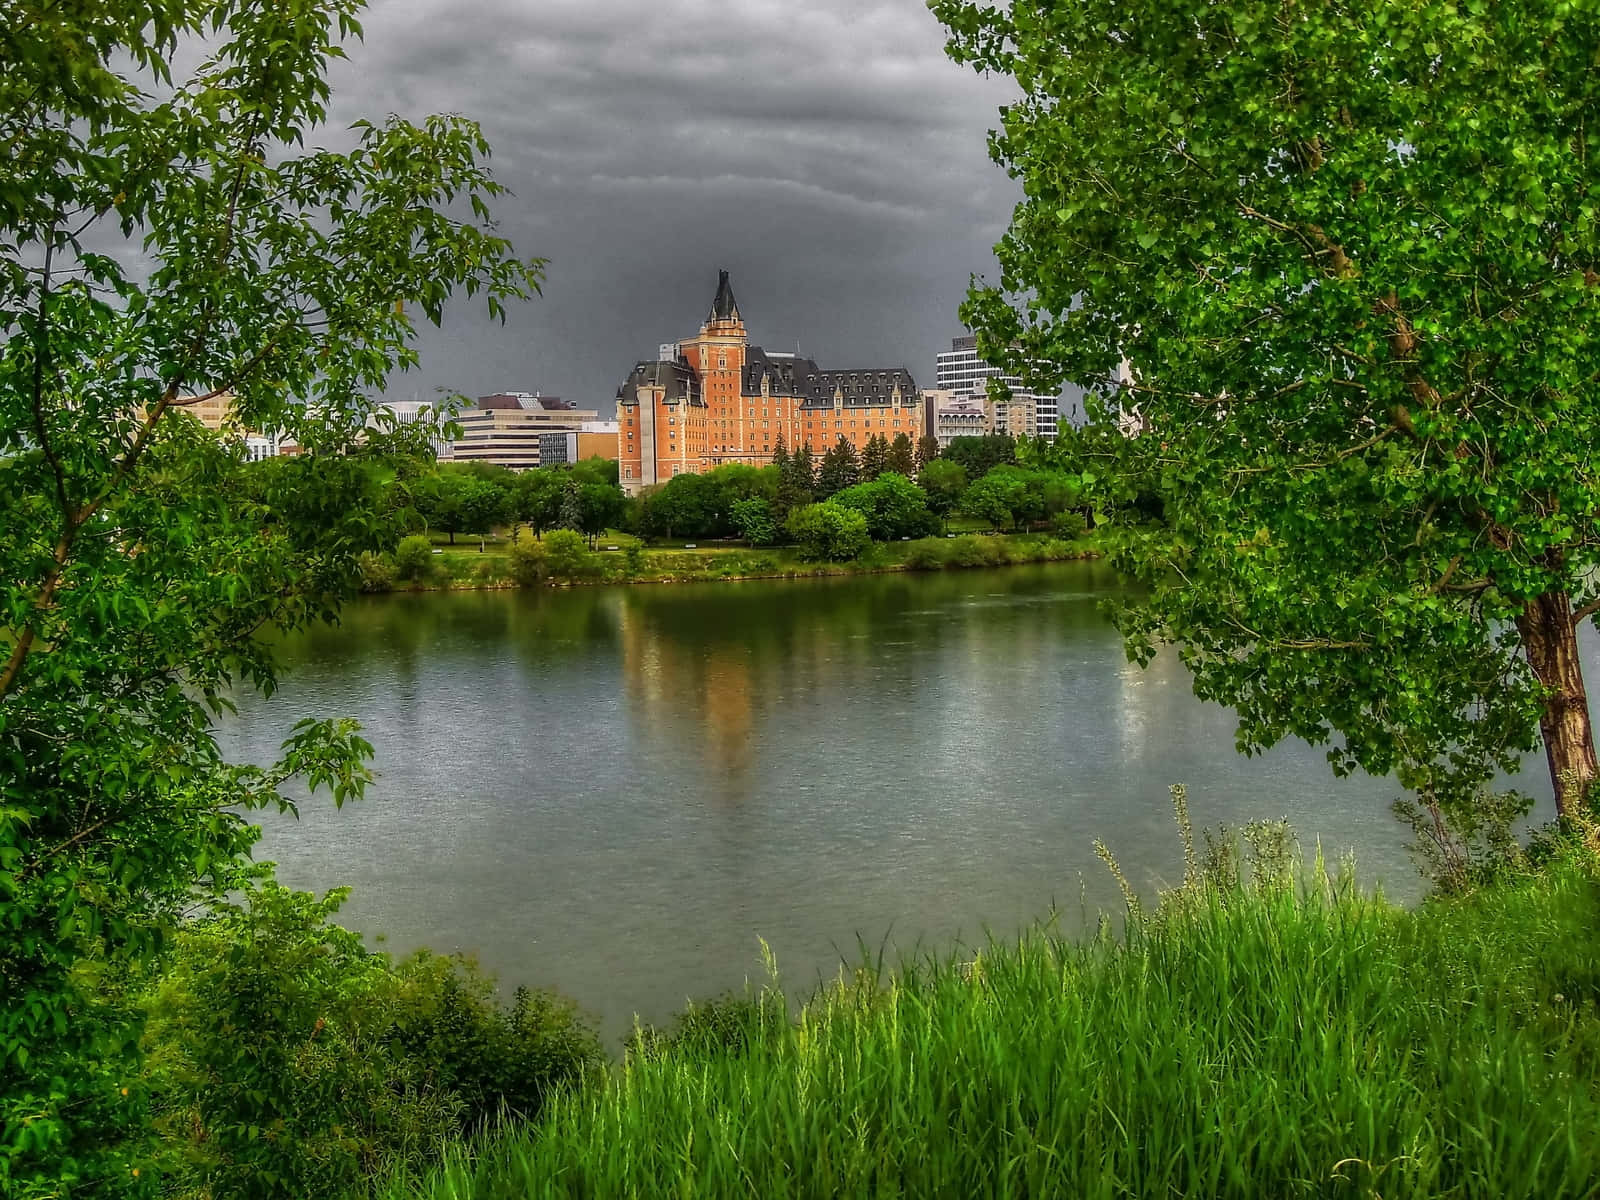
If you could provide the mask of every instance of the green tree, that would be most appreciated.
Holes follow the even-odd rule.
[[[363,1190],[375,1172],[407,1164],[422,1168],[447,1140],[469,1134],[504,1107],[531,1118],[554,1089],[578,1080],[603,1061],[599,1039],[578,1021],[570,1006],[546,994],[519,992],[509,1010],[496,1005],[492,984],[466,963],[422,951],[398,962],[366,949],[359,934],[331,923],[345,890],[320,898],[268,884],[211,907],[205,917],[185,925],[143,1005],[150,1014],[144,1041],[156,1119],[165,1131],[162,1169],[168,1194],[262,1198],[351,1195]]]
[[[941,454],[941,448],[937,438],[931,434],[926,434],[919,438],[916,447],[917,467],[919,471],[927,464],[940,458]]]
[[[563,472],[561,499],[557,513],[556,524],[558,528],[582,533],[583,521],[583,506],[580,482],[569,472]]]
[[[707,503],[705,526],[699,531],[700,536],[723,538],[738,535],[738,527],[733,515],[734,504],[742,500],[758,497],[770,501],[776,497],[780,474],[774,465],[758,468],[743,464],[728,464],[715,469],[704,476]]]
[[[733,517],[733,507],[738,501],[754,497],[774,501],[780,485],[779,474],[773,466],[758,468],[742,464],[728,464],[705,474],[688,473],[675,476],[664,485],[644,493],[640,514],[640,528],[651,537],[726,538],[739,533]]]
[[[770,545],[777,540],[778,525],[769,502],[762,497],[753,497],[737,501],[733,505],[733,521],[741,536],[752,546],[763,546]]]
[[[447,532],[452,546],[457,533],[489,533],[495,525],[511,520],[514,509],[512,497],[499,478],[460,464],[443,464],[435,473],[419,481],[414,491],[414,504],[429,528]]]
[[[538,540],[545,530],[554,527],[559,518],[566,473],[549,468],[518,472],[512,485],[509,509],[513,521],[527,524]]]
[[[593,560],[583,536],[580,532],[563,527],[552,531],[544,540],[544,562],[548,574],[563,579],[577,579],[587,574]]]
[[[910,438],[905,432],[896,435],[889,447],[885,470],[905,476],[909,478],[915,476],[917,468],[916,455]]]
[[[689,531],[699,528],[704,519],[704,505],[699,476],[682,475],[674,477],[666,483],[645,489],[639,497],[639,530],[645,537],[670,539],[678,536],[699,536]],[[691,485],[688,480],[697,480]]]
[[[777,489],[773,507],[775,518],[784,522],[790,512],[811,502],[813,498],[814,474],[809,444],[802,444],[789,458],[787,463],[781,465]]]
[[[975,288],[963,310],[986,353],[1008,354],[1022,373],[1095,385],[1127,362],[1125,395],[1089,399],[1101,425],[1130,417],[1129,467],[1161,500],[1163,523],[1128,535],[1115,559],[1147,585],[1118,621],[1141,661],[1163,641],[1180,644],[1199,693],[1236,709],[1240,748],[1255,751],[1291,734],[1328,744],[1335,770],[1393,771],[1429,803],[1464,803],[1541,739],[1561,810],[1596,779],[1596,756],[1576,631],[1600,607],[1600,405],[1594,402],[1600,343],[1600,216],[1593,199],[1600,105],[1592,80],[1600,17],[1590,6],[1535,3],[1281,6],[1262,2],[1142,4],[1021,0],[1004,8],[935,0],[957,58],[1016,79],[1024,94],[1005,109],[992,152],[1021,182],[1025,196],[1000,247],[1001,285]]]
[[[929,510],[943,523],[960,502],[967,489],[968,481],[965,469],[958,463],[940,459],[936,459],[925,464],[916,479],[926,496]]]
[[[953,438],[950,443],[941,453],[941,458],[961,464],[966,470],[970,480],[976,481],[996,466],[1013,464],[1017,461],[1016,442],[1009,434],[988,434],[988,435]]]
[[[614,484],[588,481],[579,487],[580,531],[587,535],[592,547],[600,534],[619,523],[625,510],[625,498],[620,488]]]
[[[412,535],[401,539],[395,551],[396,574],[399,579],[409,582],[424,582],[431,576],[435,568],[433,545],[426,536]]]
[[[831,502],[805,505],[790,515],[787,526],[803,557],[821,561],[848,561],[856,559],[871,546],[866,517],[856,510],[845,508]]]
[[[839,491],[856,483],[860,477],[860,467],[856,452],[852,444],[841,436],[824,456],[818,471],[814,493],[821,499],[827,499]]]
[[[921,488],[903,476],[886,472],[873,481],[859,483],[834,495],[830,503],[860,512],[866,518],[869,535],[876,541],[897,540],[904,537],[923,537],[933,532],[939,522],[927,506],[927,497]]]
[[[599,483],[620,486],[620,464],[618,460],[597,455],[592,455],[571,465],[567,468],[581,483]]]
[[[878,478],[887,468],[889,448],[887,441],[882,435],[874,435],[868,441],[862,452],[860,461],[859,480],[863,482],[869,482]]]
[[[391,370],[416,363],[414,318],[437,323],[452,292],[479,293],[493,315],[537,290],[539,263],[518,260],[492,229],[488,208],[501,190],[481,163],[488,149],[475,125],[457,116],[355,124],[346,151],[302,150],[327,114],[326,65],[359,30],[355,0],[106,2],[7,8],[0,101],[0,541],[0,1161],[0,1191],[9,1196],[137,1196],[153,1187],[152,1171],[136,1174],[143,1118],[137,1076],[139,1018],[121,983],[159,951],[185,906],[230,890],[256,833],[243,814],[267,804],[290,806],[295,777],[341,801],[361,794],[370,750],[349,721],[304,721],[291,732],[280,763],[264,768],[227,765],[209,730],[230,689],[273,686],[269,630],[292,630],[331,615],[358,584],[357,554],[393,543],[351,490],[344,453],[416,452],[428,433],[371,418]],[[238,448],[178,416],[196,397],[232,395],[240,426],[293,436],[305,452],[292,464],[252,473]]]
[[[991,523],[995,528],[1010,528],[1019,522],[1019,515],[1025,513],[1030,503],[1027,481],[1022,472],[1002,467],[991,471],[968,487],[961,501],[961,510],[969,515]]]

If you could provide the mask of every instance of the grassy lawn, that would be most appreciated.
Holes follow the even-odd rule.
[[[602,535],[576,576],[548,580],[557,583],[687,582],[750,578],[857,574],[883,571],[986,567],[1090,557],[1096,552],[1092,535],[1068,542],[1043,533],[1004,535],[951,535],[874,544],[858,559],[846,562],[820,562],[804,559],[795,546],[752,547],[735,542],[695,545],[646,543],[634,535],[611,530]],[[511,539],[501,536],[483,541],[459,537],[453,549],[445,539],[435,537],[434,573],[420,586],[465,588],[512,586]],[[524,529],[519,538],[529,541],[533,536]]]

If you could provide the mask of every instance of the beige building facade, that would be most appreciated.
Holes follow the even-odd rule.
[[[542,463],[541,439],[552,434],[579,434],[585,425],[599,418],[595,410],[579,410],[575,404],[553,397],[522,393],[501,393],[478,398],[477,404],[458,413],[454,419],[462,427],[461,437],[446,447],[440,458],[460,462],[486,462],[520,471],[538,468]]]

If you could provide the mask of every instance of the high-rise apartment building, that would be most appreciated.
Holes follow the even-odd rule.
[[[1036,436],[1049,441],[1055,440],[1059,415],[1057,397],[1037,395],[1023,387],[1020,377],[1003,375],[1002,371],[978,357],[976,336],[964,335],[952,339],[951,350],[937,355],[937,388],[963,396],[974,397],[980,405],[987,395],[988,379],[997,378],[1011,391],[1009,400],[996,400],[994,404],[994,430],[1017,436]]]

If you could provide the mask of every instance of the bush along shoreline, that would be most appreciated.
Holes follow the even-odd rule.
[[[455,551],[436,546],[420,535],[403,539],[393,554],[364,554],[359,564],[362,591],[371,594],[398,592],[760,580],[966,569],[1096,559],[1102,554],[1092,538],[1066,538],[1048,534],[968,534],[872,544],[857,556],[842,561],[807,556],[801,547],[646,548],[633,539],[599,543],[616,549],[590,549],[581,536],[556,529],[537,540],[525,532],[512,544],[483,552],[465,547]]]

